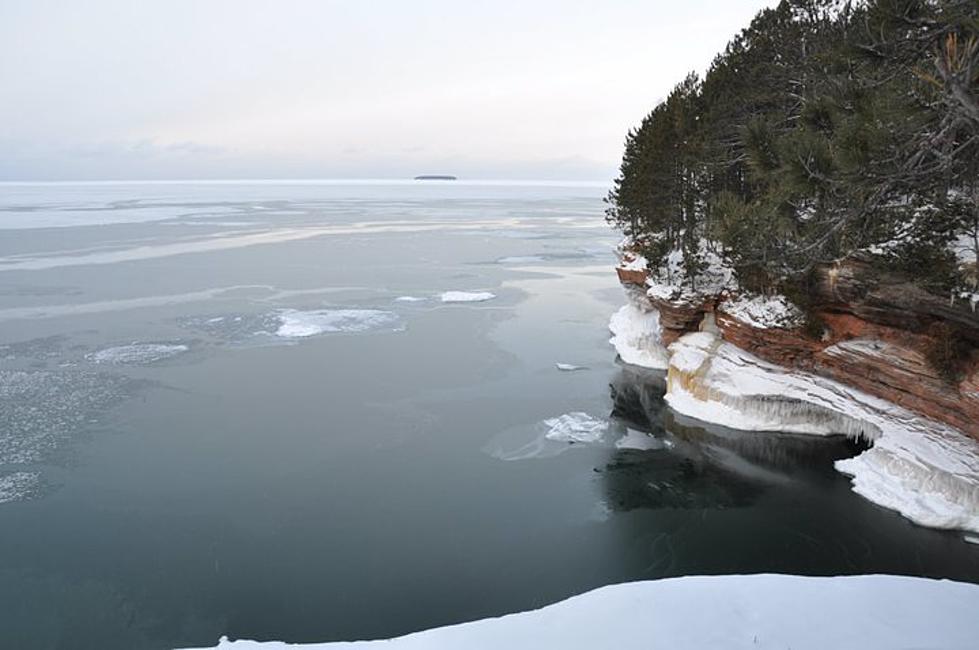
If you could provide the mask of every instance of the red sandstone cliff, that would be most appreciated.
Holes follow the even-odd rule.
[[[854,259],[842,264],[818,268],[812,313],[824,324],[823,337],[816,339],[799,329],[753,327],[724,312],[724,295],[710,297],[699,303],[672,303],[663,299],[646,298],[660,313],[663,342],[667,345],[686,332],[697,331],[706,312],[713,312],[723,339],[770,362],[819,374],[951,425],[979,440],[979,317],[967,307],[957,305],[914,286],[899,276],[880,273],[864,260]],[[928,359],[927,351],[943,337],[955,337],[961,380],[946,380]],[[644,289],[647,275],[642,271],[619,269],[619,279],[625,284]]]

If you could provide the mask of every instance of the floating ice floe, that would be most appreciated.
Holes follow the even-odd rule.
[[[543,425],[548,429],[545,437],[549,440],[557,442],[580,443],[592,443],[600,441],[608,428],[608,422],[593,417],[583,412],[572,412],[544,420]]]
[[[95,363],[102,364],[127,365],[137,365],[148,364],[176,356],[189,350],[188,346],[184,344],[134,343],[128,345],[116,346],[103,349],[87,355],[87,359]]]
[[[622,423],[596,418],[584,412],[571,412],[551,418],[545,419],[534,427],[515,427],[493,437],[483,448],[484,452],[501,460],[512,461],[554,457],[572,448],[583,447],[645,451],[669,448],[670,442],[652,435],[626,427]]]
[[[501,460],[511,461],[554,457],[576,446],[604,444],[609,423],[583,412],[573,412],[546,419],[532,426],[518,426],[500,433],[493,437],[483,448],[483,452]]]
[[[408,302],[406,303],[421,302],[427,300],[427,298],[407,295],[405,296],[400,296],[394,299],[397,302]]]
[[[490,292],[476,292],[454,291],[442,292],[440,298],[443,303],[478,302],[487,301],[493,299],[497,296]]]
[[[0,504],[25,500],[37,493],[40,487],[40,475],[35,472],[24,472],[22,471],[0,476]]]
[[[583,366],[565,363],[556,363],[556,368],[561,371],[570,372],[587,369],[587,367]]]
[[[666,369],[668,364],[668,356],[660,338],[661,330],[659,322],[659,314],[656,310],[644,311],[630,303],[619,309],[611,318],[609,328],[613,335],[610,342],[615,348],[624,363],[654,369]]]
[[[385,329],[399,329],[401,324],[400,317],[393,312],[369,309],[330,309],[306,311],[287,309],[278,312],[279,325],[275,332],[276,336],[284,338],[303,338],[326,333],[354,333]]]
[[[11,464],[29,464],[42,462],[66,442],[79,430],[87,427],[103,412],[129,395],[136,382],[121,375],[106,373],[68,371],[0,370],[0,466]]]
[[[836,469],[852,477],[853,490],[873,502],[896,511],[915,522],[926,526],[979,532],[979,443],[950,427],[905,410],[899,406],[822,377],[769,364],[708,332],[688,333],[672,344],[666,401],[676,411],[697,419],[743,430],[778,431],[825,435],[843,434],[872,440],[872,447],[855,457],[836,461]]]
[[[312,650],[385,648],[391,650],[535,650],[542,648],[581,650],[612,648],[619,650],[690,650],[713,649],[738,650],[822,650],[831,649],[890,650],[897,648],[973,649],[979,634],[979,585],[935,579],[885,575],[820,577],[764,575],[690,576],[606,586],[536,610],[423,631],[392,639],[300,645],[221,638],[215,647],[221,650]]]

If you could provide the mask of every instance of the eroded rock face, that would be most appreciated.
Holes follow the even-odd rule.
[[[662,299],[648,298],[650,304],[660,312],[660,324],[662,329],[661,338],[664,346],[667,346],[684,334],[698,330],[705,314],[714,310],[713,299],[699,304],[683,303],[673,303]]]
[[[723,312],[723,302],[718,309],[717,324],[724,339],[772,363],[812,371],[955,427],[979,439],[979,354],[975,341],[979,339],[979,320],[968,309],[955,306],[894,277],[874,275],[865,263],[857,261],[838,267],[825,267],[819,270],[818,301],[815,311],[826,327],[823,337],[817,341],[801,331],[775,328],[759,329],[741,322]],[[928,361],[925,352],[932,343],[930,329],[936,322],[952,324],[956,335],[968,340],[965,378],[956,385],[943,378]]]
[[[645,307],[658,310],[660,315],[661,337],[663,345],[667,346],[686,333],[697,331],[705,314],[713,310],[716,301],[713,297],[701,303],[676,302],[648,296],[646,292],[646,281],[649,274],[645,271],[624,268],[620,266],[615,268],[620,282],[627,288],[634,299],[643,303]]]
[[[912,285],[898,276],[879,273],[864,260],[856,259],[840,265],[828,265],[817,269],[815,313],[826,327],[823,336],[818,340],[798,329],[753,327],[724,312],[723,296],[715,296],[701,304],[677,303],[645,297],[651,306],[659,310],[663,344],[668,345],[685,333],[698,330],[706,312],[714,312],[717,326],[723,339],[769,362],[822,375],[955,427],[979,440],[979,316],[962,304],[955,304]],[[963,343],[965,373],[957,385],[947,380],[928,362],[925,352],[933,342],[935,323],[948,327]],[[620,280],[641,292],[646,276],[644,272],[619,270]]]

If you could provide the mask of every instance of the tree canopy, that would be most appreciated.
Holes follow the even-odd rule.
[[[654,267],[673,251],[682,251],[687,278],[695,278],[704,260],[705,241],[733,267],[741,287],[766,292],[801,279],[817,264],[839,261],[860,251],[872,251],[880,263],[901,269],[934,291],[954,290],[976,281],[968,279],[954,248],[965,244],[973,260],[979,249],[979,2],[972,0],[783,0],[777,7],[763,11],[718,55],[703,78],[691,74],[627,136],[619,175],[607,199],[609,221],[624,231]]]

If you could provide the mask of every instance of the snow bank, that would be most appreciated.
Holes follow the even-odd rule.
[[[453,291],[448,291],[441,294],[441,302],[446,303],[471,302],[479,302],[486,301],[496,298],[495,294],[488,292],[475,292]]]
[[[895,648],[940,648],[958,650],[973,648],[979,635],[979,585],[932,579],[897,576],[808,577],[777,575],[697,576],[607,586],[537,610],[424,631],[389,640],[291,645],[278,642],[230,641],[223,637],[216,647],[224,650],[349,649],[384,647],[394,650],[426,649],[511,650],[615,648],[619,650],[701,650],[705,649],[746,650],[846,650],[891,650]]]
[[[720,308],[726,313],[740,321],[753,327],[761,329],[776,328],[791,328],[801,326],[804,321],[803,313],[784,296],[778,294],[770,296],[746,294],[742,294],[724,301]]]
[[[609,328],[613,335],[610,341],[624,362],[633,365],[656,369],[667,369],[667,353],[660,340],[659,314],[656,310],[644,311],[630,303],[619,309],[611,318]]]
[[[875,503],[897,511],[917,523],[928,526],[979,532],[979,443],[948,426],[925,419],[898,406],[824,378],[802,372],[792,371],[763,361],[707,332],[684,335],[670,347],[671,356],[666,400],[674,410],[694,418],[738,429],[860,436],[873,441],[872,448],[853,458],[837,461],[836,469],[852,477],[854,491]]]
[[[106,348],[87,355],[86,358],[94,363],[119,365],[140,364],[148,364],[178,355],[189,350],[189,346],[182,344],[134,343],[133,344]]]
[[[279,326],[274,335],[284,338],[303,338],[326,333],[336,333],[343,332],[354,333],[380,329],[395,328],[400,325],[400,318],[394,312],[368,309],[334,309],[305,311],[286,309],[277,313]]]

